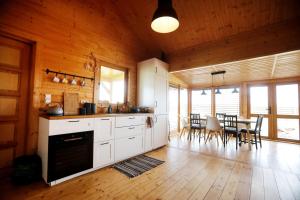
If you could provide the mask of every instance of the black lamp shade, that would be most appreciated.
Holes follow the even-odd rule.
[[[158,7],[154,13],[152,20],[151,27],[154,31],[161,33],[168,33],[174,31],[178,28],[179,24],[178,17],[176,12],[172,6],[172,0],[158,0]]]

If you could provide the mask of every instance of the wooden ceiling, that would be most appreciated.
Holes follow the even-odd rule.
[[[212,84],[212,79],[211,72],[220,71],[225,70],[224,81],[222,75],[218,75],[214,76],[213,85],[215,86],[237,84],[243,82],[259,80],[263,80],[279,78],[283,78],[300,76],[300,50],[296,51],[284,53],[268,56],[234,62],[191,69],[172,73],[176,77],[183,81],[191,88],[210,87]]]
[[[178,15],[180,22],[180,28],[174,32],[167,34],[160,34],[151,30],[150,25],[153,13],[156,8],[157,0],[113,0],[114,3],[120,15],[140,40],[143,45],[153,54],[158,55],[163,51],[167,54],[201,44],[219,40],[240,33],[254,30],[268,25],[295,18],[300,16],[300,0],[228,0],[224,1],[216,0],[173,0],[173,5]]]

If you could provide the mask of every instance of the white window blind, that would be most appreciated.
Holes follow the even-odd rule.
[[[240,94],[238,93],[232,93],[232,92],[234,88],[229,88],[225,89],[220,89],[221,94],[215,94],[216,112],[217,113],[225,113],[231,115],[240,115]],[[238,89],[237,89],[238,91],[240,90]]]
[[[210,116],[211,114],[211,90],[205,90],[206,95],[202,95],[202,90],[192,90],[192,113],[197,113],[201,115],[201,117],[204,117],[208,115]]]

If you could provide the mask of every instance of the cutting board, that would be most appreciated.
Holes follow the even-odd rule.
[[[79,94],[77,93],[66,93],[65,91],[64,96],[64,115],[78,115],[79,107]]]

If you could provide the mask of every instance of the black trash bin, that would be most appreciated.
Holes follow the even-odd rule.
[[[41,160],[39,156],[37,155],[24,155],[26,156],[21,156],[16,158],[13,163],[13,167],[12,180],[14,184],[20,185],[29,184],[33,182],[37,181],[41,179],[42,167]]]

